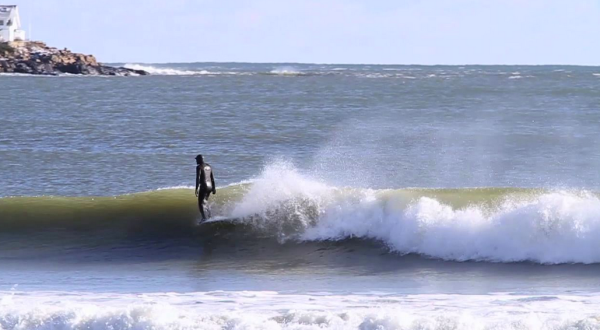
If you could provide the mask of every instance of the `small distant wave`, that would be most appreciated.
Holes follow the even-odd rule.
[[[198,71],[190,70],[183,70],[171,68],[163,67],[158,67],[145,65],[135,64],[127,64],[123,66],[128,69],[139,70],[143,70],[153,75],[212,75],[223,74],[219,72],[212,72],[205,70],[196,70]]]
[[[56,77],[69,76],[78,77],[82,77],[83,75],[62,74],[50,75],[26,74],[28,73],[6,73],[2,72],[4,73],[0,73],[0,76],[13,77],[43,77],[41,78]]]
[[[417,79],[417,77],[413,76],[411,76],[399,73],[381,72],[370,72],[366,73],[360,73],[356,74],[357,77],[364,78],[369,78],[373,79],[382,78],[387,78],[408,79]]]
[[[157,191],[168,190],[188,189],[196,189],[192,186],[188,185],[181,185],[179,186],[175,186],[163,187],[156,189]]]
[[[514,76],[509,76],[508,79],[516,79],[531,78],[535,78],[535,76],[531,75],[512,75]]]
[[[275,75],[290,76],[296,76],[305,75],[307,74],[293,67],[289,66],[282,66],[284,67],[279,67],[272,70],[268,73]]]

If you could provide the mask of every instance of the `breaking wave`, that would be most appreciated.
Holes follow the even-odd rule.
[[[546,264],[573,263],[600,263],[600,199],[596,193],[587,191],[558,191],[538,189],[498,188],[428,189],[418,188],[392,189],[382,190],[334,187],[300,174],[293,166],[282,162],[267,167],[262,174],[250,182],[221,188],[212,199],[213,214],[236,220],[219,230],[237,230],[275,239],[283,244],[360,239],[378,242],[387,248],[391,253],[420,255],[438,259],[460,261],[517,262],[525,261]],[[176,188],[112,197],[16,197],[0,199],[0,229],[3,233],[40,231],[55,227],[63,229],[91,230],[112,228],[134,232],[140,231],[174,235],[188,232],[196,225],[197,205],[191,188]]]
[[[124,67],[129,69],[146,71],[152,75],[171,75],[175,76],[212,75],[248,75],[261,74],[283,76],[301,76],[309,74],[290,66],[285,66],[276,68],[269,71],[267,69],[264,71],[242,71],[228,70],[223,67],[217,68],[217,70],[208,70],[199,68],[194,70],[170,67],[166,65],[155,66],[136,64],[125,64]]]
[[[222,74],[219,72],[212,72],[205,70],[183,70],[165,67],[160,67],[144,65],[136,64],[125,64],[124,67],[129,69],[136,70],[143,70],[153,75],[211,75]]]
[[[495,294],[483,296],[471,295],[416,295],[410,296],[388,295],[348,295],[338,296],[329,294],[297,295],[258,291],[244,291],[234,292],[215,291],[180,294],[168,293],[134,295],[128,294],[93,294],[78,292],[11,292],[4,295],[0,303],[0,328],[7,330],[52,329],[68,330],[73,329],[229,329],[359,329],[363,330],[410,329],[600,329],[600,322],[596,308],[599,299],[589,296],[550,296],[544,297]]]

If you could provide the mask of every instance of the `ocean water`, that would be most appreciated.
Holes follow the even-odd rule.
[[[600,68],[567,66],[411,66],[203,63],[146,65],[122,62],[126,66],[151,71],[152,77],[109,77],[0,75],[0,330],[57,329],[600,329]],[[194,192],[195,154],[202,153],[215,170],[217,194],[211,197],[212,213],[234,220],[200,225]]]

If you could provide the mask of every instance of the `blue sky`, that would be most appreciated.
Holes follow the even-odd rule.
[[[96,55],[102,62],[200,62],[204,61],[346,63],[405,64],[555,64],[600,65],[600,0],[246,0],[78,0],[13,0],[11,4],[18,4],[26,30],[31,22],[33,39],[45,41],[50,45]]]

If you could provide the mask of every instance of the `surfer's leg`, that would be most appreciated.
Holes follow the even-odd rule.
[[[210,192],[206,192],[206,193],[204,196],[204,200],[203,204],[204,208],[204,213],[209,219],[211,216],[211,214],[210,209],[208,205],[208,199],[210,195]]]
[[[204,210],[204,197],[202,193],[202,191],[198,196],[198,204],[199,210],[201,214],[203,220],[206,220],[206,218]]]

